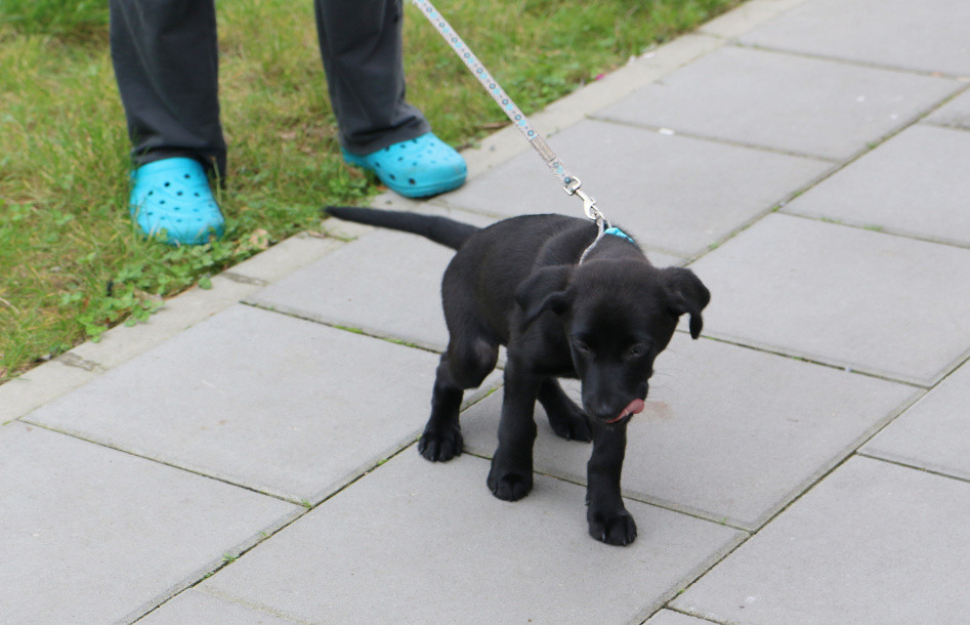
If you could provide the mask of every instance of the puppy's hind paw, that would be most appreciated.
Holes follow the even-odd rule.
[[[566,417],[562,416],[554,418],[550,416],[549,421],[550,425],[557,436],[566,440],[572,440],[584,442],[588,442],[592,441],[592,433],[588,419],[584,413],[577,412]]]
[[[592,442],[592,431],[589,419],[582,409],[559,389],[547,393],[542,404],[546,412],[550,426],[556,435],[566,440],[575,440],[585,442]],[[554,385],[552,389],[558,389]]]
[[[634,542],[637,537],[637,528],[633,517],[624,509],[608,514],[599,513],[589,509],[588,516],[589,534],[595,539],[611,545],[624,546]]]
[[[460,429],[456,427],[442,431],[426,429],[418,443],[418,451],[423,457],[432,462],[446,462],[460,455],[463,448],[463,439]]]

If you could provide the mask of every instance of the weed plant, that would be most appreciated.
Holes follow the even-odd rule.
[[[73,0],[0,0],[0,383],[120,322],[138,323],[163,304],[164,299],[194,286],[206,287],[208,277],[297,232],[318,229],[322,204],[361,203],[378,189],[377,181],[342,164],[317,46],[311,2],[288,0],[225,0],[218,3],[221,60],[220,91],[223,124],[230,148],[229,180],[218,199],[227,219],[226,237],[205,247],[173,248],[139,238],[126,213],[129,144],[108,50],[106,2]],[[515,0],[437,0],[438,7],[527,114],[534,111],[662,41],[737,3],[733,0]],[[405,55],[410,101],[426,113],[439,137],[456,146],[466,146],[506,121],[501,112],[417,10],[407,4],[405,22]]]

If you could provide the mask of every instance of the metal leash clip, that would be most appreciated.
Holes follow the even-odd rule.
[[[564,191],[571,196],[578,196],[583,202],[583,206],[584,212],[589,219],[596,221],[598,225],[606,221],[604,216],[596,206],[596,200],[581,190],[582,182],[577,177],[570,177],[564,181]]]
[[[594,221],[597,227],[597,234],[593,241],[583,252],[579,260],[578,264],[582,264],[592,250],[605,234],[606,230],[610,228],[611,224],[599,210],[596,206],[596,200],[584,192],[580,190],[582,183],[578,178],[572,177],[564,179],[564,191],[571,196],[575,195],[582,199],[584,207],[584,211],[588,218]]]

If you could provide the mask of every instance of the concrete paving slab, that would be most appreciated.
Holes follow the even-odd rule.
[[[342,244],[340,241],[318,234],[301,233],[281,242],[249,259],[233,267],[223,274],[232,279],[255,282],[269,283],[279,279],[329,253]]]
[[[970,346],[970,289],[970,250],[913,240],[887,234],[774,213],[691,266],[714,294],[705,314],[705,332],[713,336],[926,386],[932,385],[963,360]]]
[[[658,359],[646,410],[629,424],[622,484],[626,495],[753,531],[849,454],[915,399],[915,388],[709,340],[694,341],[680,333]],[[556,438],[540,405],[535,413],[540,432],[536,445],[534,460],[537,470],[584,484],[591,445]],[[461,417],[466,449],[489,458],[494,453],[502,398],[501,390],[471,408]],[[565,388],[577,403],[581,402],[578,381],[568,381]]]
[[[710,625],[710,621],[700,619],[670,610],[662,610],[646,621],[645,625]]]
[[[69,353],[87,362],[96,363],[103,371],[117,366],[160,345],[189,328],[234,305],[244,298],[260,289],[264,284],[238,280],[221,274],[212,278],[210,289],[193,288],[165,302],[164,306],[145,321],[130,327],[123,324],[106,331],[97,343],[88,341],[72,349]]]
[[[685,34],[646,52],[624,66],[554,102],[530,117],[533,128],[542,135],[547,137],[584,119],[589,112],[610,104],[722,45],[723,41],[711,36],[694,34]],[[519,129],[510,125],[486,137],[474,148],[464,150],[462,154],[467,163],[470,180],[522,153],[532,151],[530,144],[524,139]]]
[[[939,72],[956,76],[970,76],[970,40],[967,36],[966,24],[970,23],[970,6],[962,0],[925,0],[918,2],[903,0],[815,0],[804,3],[743,37],[742,41],[750,44],[871,64],[927,72]]]
[[[71,390],[96,379],[104,371],[99,365],[62,356],[32,369],[0,386],[0,426],[25,415]]]
[[[970,484],[866,458],[853,458],[672,602],[677,609],[722,623],[828,625],[835,623],[872,624],[928,623],[954,625],[963,622],[970,607],[970,599],[965,591],[970,579],[966,563],[970,555],[970,526],[964,521],[970,513]]]
[[[221,625],[292,625],[295,621],[247,606],[243,603],[227,600],[193,588],[184,591],[144,618],[138,621],[139,625],[183,625],[190,624]]]
[[[448,335],[442,310],[440,287],[443,274],[455,251],[416,235],[376,229],[356,241],[254,294],[246,301],[258,306],[329,324],[358,329],[372,335],[394,338],[438,351],[447,347]],[[464,212],[433,209],[429,212],[480,226],[488,225],[493,219]],[[328,224],[339,220],[329,219]]]
[[[442,310],[440,291],[441,276],[455,252],[414,235],[382,230],[376,230],[328,256],[250,296],[246,301],[259,307],[332,325],[356,329],[375,336],[391,337],[440,352],[447,346],[448,335]]]
[[[485,485],[488,462],[466,455],[441,466],[427,462],[410,448],[201,584],[203,589],[293,618],[316,622],[351,623],[403,622],[520,623],[639,623],[740,539],[742,532],[632,501],[628,504],[641,529],[637,542],[624,549],[596,542],[587,535],[583,487],[540,476],[531,495],[517,503],[495,500]]]
[[[628,231],[649,250],[657,250],[684,257],[694,256],[812,182],[830,168],[828,163],[678,136],[667,136],[652,131],[596,121],[584,121],[551,138],[549,142],[574,174],[584,180],[584,189],[595,198],[608,218]],[[472,181],[448,197],[449,203],[468,209],[505,215],[552,212],[582,217],[582,205],[577,199],[567,196],[540,160],[532,154],[524,154]],[[675,264],[656,261],[657,265]]]
[[[99,342],[85,342],[53,360],[31,370],[0,386],[0,424],[23,416],[74,389],[97,378],[110,368],[117,366],[144,352],[165,342],[187,328],[238,302],[242,298],[260,289],[258,285],[237,281],[222,274],[212,279],[212,289],[206,291],[195,288],[167,301],[163,307],[146,321],[130,327],[123,324],[106,331]]]
[[[964,364],[863,448],[865,454],[890,460],[970,480],[970,458],[967,453],[967,441],[970,436],[968,427],[967,408],[970,403],[970,364]]]
[[[245,306],[237,305],[24,418],[28,421],[291,500],[316,502],[417,437],[426,420],[438,356],[427,352]]]
[[[261,532],[271,532],[303,512],[301,507],[44,429],[16,422],[0,427],[0,541],[4,551],[0,563],[0,623],[105,623],[131,620],[221,565],[225,554],[237,554],[261,539]]]
[[[806,215],[959,245],[970,246],[970,213],[967,209],[967,199],[970,195],[970,132],[916,124],[788,204],[783,212]]]
[[[900,128],[964,86],[957,81],[846,64],[781,53],[725,46],[621,101],[596,113],[595,117],[655,128],[667,128],[689,134],[835,160],[845,160],[866,149],[867,145]]]
[[[970,91],[966,91],[955,98],[927,117],[925,122],[945,126],[970,130]]]
[[[88,341],[70,351],[71,356],[96,365],[103,370],[114,367],[161,344],[171,337],[238,302],[267,284],[289,274],[341,245],[340,241],[301,233],[284,241],[248,260],[212,278],[210,289],[194,288],[166,301],[163,307],[146,321],[130,327],[119,325],[104,333],[98,343]]]
[[[267,283],[288,274],[333,249],[341,242],[301,233],[213,278],[211,290],[195,288],[165,302],[165,306],[146,321],[133,326],[119,325],[104,333],[99,342],[85,342],[54,360],[0,386],[0,424],[25,415],[71,390],[94,379],[106,371],[160,344],[187,328],[234,304]]]
[[[649,49],[637,57],[631,57],[625,66],[600,77],[566,96],[551,103],[532,119],[536,122],[535,129],[544,136],[552,135],[585,119],[591,112],[612,104],[640,88],[655,81],[723,45],[724,41],[712,36],[698,33],[689,33],[668,42],[661,46]],[[531,145],[523,140],[519,129],[519,140],[531,149]]]
[[[729,39],[740,36],[785,12],[807,0],[748,0],[736,8],[702,25],[698,30],[703,33]]]

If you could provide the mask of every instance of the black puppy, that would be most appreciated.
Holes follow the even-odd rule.
[[[643,409],[655,357],[668,345],[681,314],[690,314],[690,335],[696,339],[702,330],[702,312],[711,294],[690,269],[653,267],[629,235],[612,228],[594,244],[598,230],[594,222],[553,214],[513,217],[482,229],[443,217],[362,208],[328,207],[325,212],[341,219],[419,234],[458,251],[444,273],[442,288],[443,307],[450,338],[437,370],[430,417],[417,448],[430,461],[448,461],[462,452],[459,410],[464,390],[478,386],[495,367],[500,345],[507,345],[504,400],[498,434],[499,442],[486,483],[497,498],[514,502],[528,494],[533,484],[534,403],[540,401],[556,434],[564,438],[595,442],[588,466],[587,513],[590,535],[609,544],[626,545],[636,539],[636,524],[621,500],[620,481],[628,421]],[[565,395],[557,380],[560,376],[582,380],[582,410]]]

